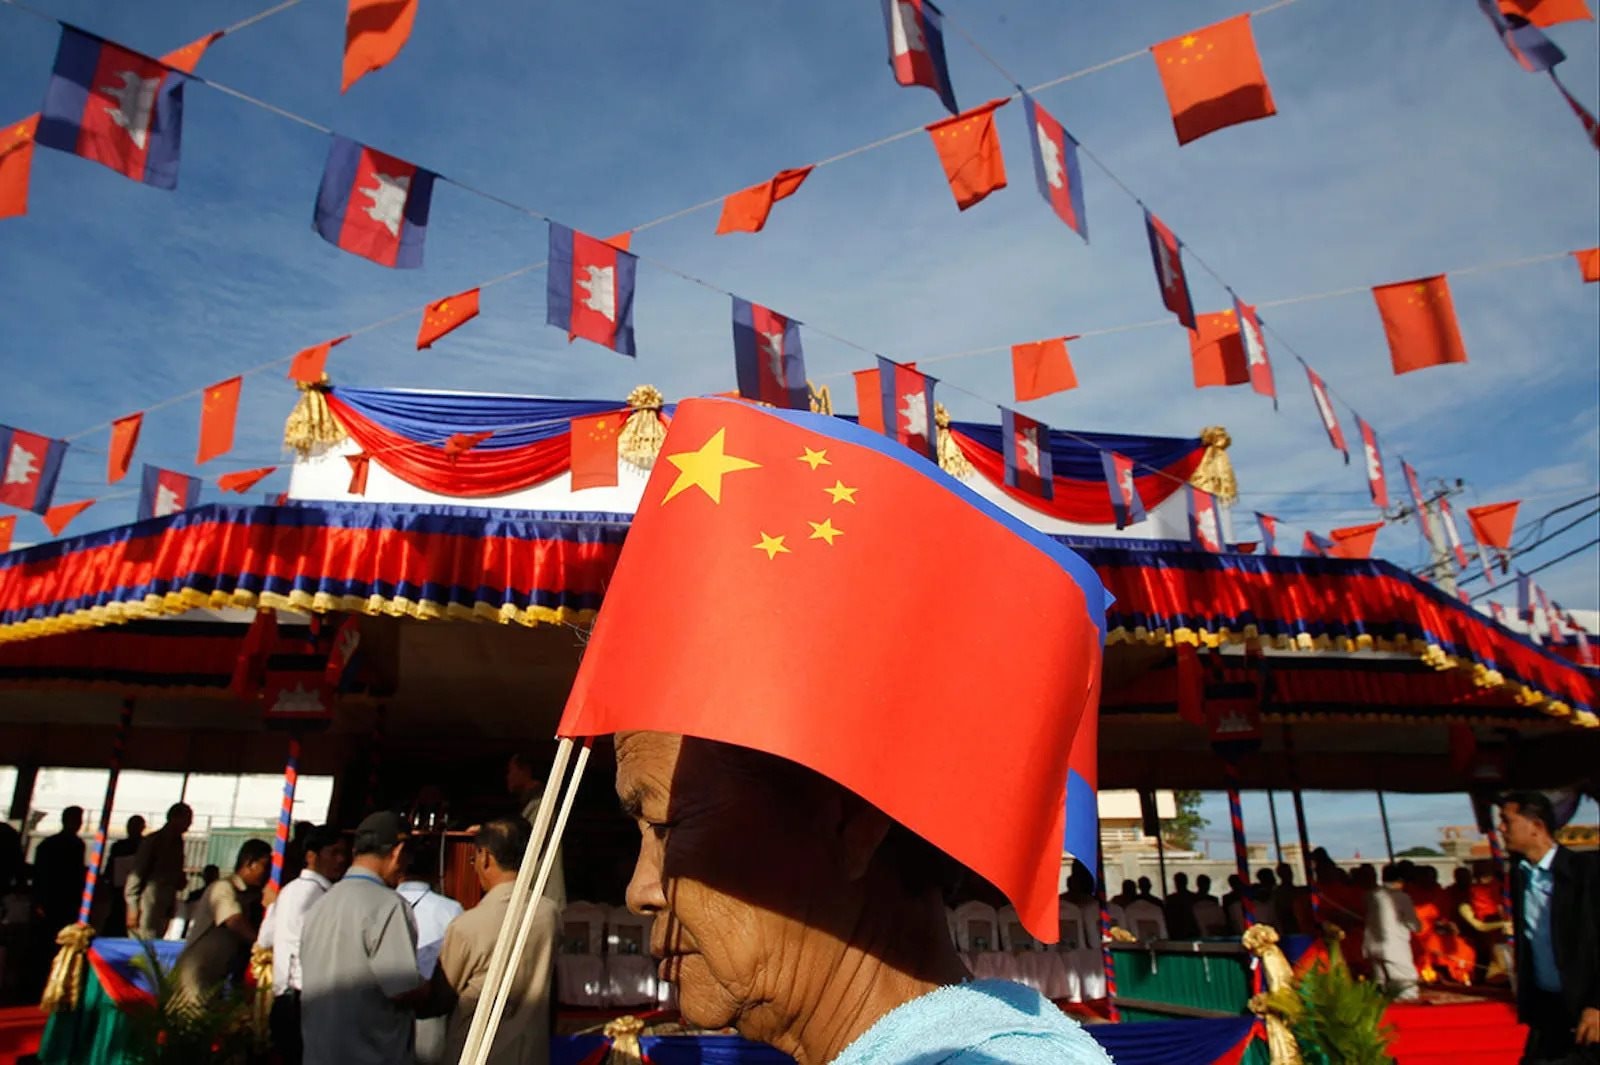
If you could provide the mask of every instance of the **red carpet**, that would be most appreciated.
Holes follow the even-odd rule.
[[[1466,1061],[1478,1065],[1517,1065],[1527,1030],[1516,1022],[1514,1006],[1497,1000],[1462,1003],[1435,1004],[1425,1003],[1392,1005],[1386,1013],[1386,1021],[1394,1026],[1397,1034],[1389,1050],[1399,1065],[1463,1065]]]
[[[36,1006],[0,1009],[0,1065],[13,1065],[21,1057],[35,1053],[38,1049],[45,1025],[46,1016]]]

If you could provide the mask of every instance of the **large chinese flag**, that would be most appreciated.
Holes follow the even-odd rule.
[[[1275,115],[1276,109],[1254,42],[1248,14],[1240,15],[1153,46],[1152,51],[1166,94],[1180,146],[1224,127]]]
[[[1009,101],[996,99],[960,114],[927,126],[959,209],[964,210],[978,203],[994,191],[1005,187],[1007,182],[998,134],[994,122],[994,112]]]
[[[1373,292],[1383,323],[1390,350],[1395,375],[1434,366],[1468,361],[1460,335],[1446,276],[1441,275],[1373,287]]]
[[[1069,772],[1088,768],[1071,760],[1083,718],[1096,712],[1106,596],[1092,568],[1069,550],[1006,514],[889,439],[837,418],[713,398],[682,402],[644,492],[557,732],[570,738],[646,729],[751,747],[808,766],[854,792],[991,883],[1012,902],[1029,932],[1048,943],[1058,940],[1057,883],[1067,822]],[[1006,757],[973,758],[972,739],[980,733],[1010,752]],[[950,566],[950,544],[962,544],[962,565]],[[933,642],[962,650],[956,656],[932,654]],[[662,624],[662,603],[672,603],[672,624]]]

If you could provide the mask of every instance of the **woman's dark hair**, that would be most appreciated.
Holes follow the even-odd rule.
[[[239,850],[234,868],[236,872],[263,858],[270,858],[273,851],[272,845],[261,839],[252,838],[244,841]]]

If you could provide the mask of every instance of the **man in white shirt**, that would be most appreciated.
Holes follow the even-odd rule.
[[[417,930],[417,965],[423,977],[431,980],[437,965],[446,930],[452,921],[464,912],[461,904],[438,890],[435,881],[439,858],[436,838],[417,837],[406,851],[407,872],[396,890],[410,906]],[[415,1054],[418,1065],[443,1065],[447,1030],[447,1018],[443,1016],[418,1018],[416,1022]]]
[[[300,953],[303,928],[307,912],[348,869],[351,863],[351,844],[334,827],[323,826],[312,829],[305,838],[304,864],[298,876],[282,888],[275,904],[268,910],[255,945],[273,950],[273,1001],[270,1024],[273,1045],[286,1065],[300,1065],[303,1055],[300,1019],[300,994],[303,986]]]
[[[1370,892],[1367,899],[1364,944],[1364,950],[1373,967],[1373,979],[1401,1001],[1414,1001],[1420,997],[1418,972],[1415,966],[1412,937],[1421,931],[1421,923],[1411,900],[1402,889],[1405,879],[1402,867],[1393,863],[1384,866],[1382,885]]]

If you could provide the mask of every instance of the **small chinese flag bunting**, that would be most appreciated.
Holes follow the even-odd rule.
[[[219,490],[243,494],[276,471],[276,465],[228,473],[219,477],[217,483]]]
[[[1330,553],[1337,557],[1360,560],[1370,558],[1375,539],[1385,523],[1379,522],[1359,526],[1334,529],[1329,533],[1334,545]]]
[[[452,433],[444,443],[444,451],[446,456],[453,461],[458,456],[470,451],[494,435],[492,431],[482,431],[471,433]]]
[[[113,484],[119,481],[128,473],[141,430],[143,416],[142,412],[119,418],[112,423],[108,456],[107,483]]]
[[[1066,341],[1075,338],[1071,336],[1014,345],[1011,350],[1015,397],[1018,402],[1034,400],[1056,393],[1076,388],[1078,384],[1069,356]]]
[[[396,58],[411,34],[417,8],[417,0],[348,0],[345,48],[341,92],[346,91],[360,78],[385,66]]]
[[[1429,367],[1468,361],[1461,338],[1446,277],[1440,275],[1374,287],[1373,291],[1389,345],[1394,373],[1398,375]]]
[[[326,364],[332,347],[341,343],[349,337],[344,336],[303,349],[294,356],[287,374],[288,379],[299,384],[312,385],[321,382],[324,377]]]
[[[468,321],[478,316],[480,289],[474,288],[467,291],[444,298],[428,305],[423,314],[417,341],[418,350],[429,348],[436,341]]]
[[[718,235],[736,232],[760,232],[766,223],[774,204],[795,194],[814,168],[809,166],[784,170],[765,182],[733,194],[725,198],[716,231]]]
[[[39,114],[34,115],[0,130],[0,219],[24,215],[27,209],[29,183],[34,147],[34,136],[39,120]]]
[[[231,450],[233,445],[242,378],[237,376],[207,387],[203,394],[199,443],[196,464],[202,464]]]
[[[168,66],[185,73],[192,73],[210,45],[223,36],[222,31],[215,31],[161,57],[161,62]]]
[[[348,494],[362,496],[366,495],[370,462],[370,456],[364,453],[345,456],[351,468],[352,474],[347,490]]]
[[[1169,104],[1179,144],[1186,144],[1218,129],[1275,115],[1276,108],[1256,49],[1247,13],[1153,46],[1152,51]]]
[[[1600,282],[1600,246],[1584,250],[1574,251],[1572,254],[1578,264],[1584,283],[1593,283]]]
[[[48,509],[42,517],[43,522],[53,536],[59,537],[76,517],[95,504],[96,500],[88,499],[70,503],[57,505]]]
[[[1563,22],[1590,20],[1594,18],[1584,0],[1499,0],[1500,11],[1507,16],[1519,16],[1539,27],[1549,27]]]
[[[14,515],[0,516],[0,555],[10,551],[13,540],[16,519]]]
[[[1197,316],[1197,328],[1188,331],[1194,384],[1198,388],[1244,384],[1250,382],[1250,373],[1237,319],[1232,309],[1222,312]]]
[[[959,209],[963,211],[980,202],[993,191],[1006,187],[1007,182],[998,134],[994,122],[994,112],[1007,103],[1007,99],[997,99],[926,127],[936,149]]]
[[[618,437],[628,412],[620,410],[572,418],[570,426],[570,466],[571,490],[576,491],[598,487],[618,485]]]

